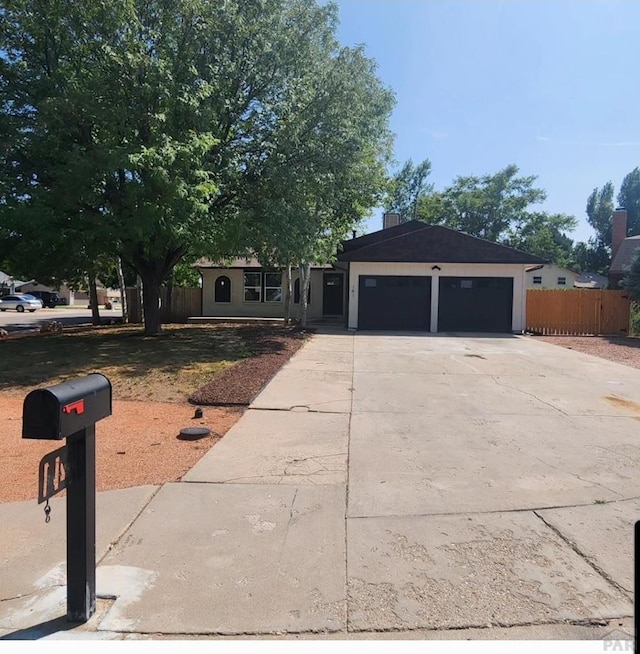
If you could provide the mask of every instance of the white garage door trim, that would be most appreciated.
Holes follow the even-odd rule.
[[[439,276],[500,277],[514,277],[513,291],[512,326],[514,332],[521,332],[525,329],[526,313],[526,275],[525,270],[528,264],[502,264],[424,263],[393,263],[351,262],[349,284],[349,316],[348,325],[349,329],[358,329],[358,305],[359,279],[360,275],[423,275],[432,277],[431,308],[431,332],[436,333],[438,329]]]

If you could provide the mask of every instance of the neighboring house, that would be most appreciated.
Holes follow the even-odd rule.
[[[86,308],[89,304],[90,300],[88,291],[84,290],[78,291],[74,291],[64,284],[59,287],[53,287],[33,281],[29,282],[16,282],[16,288],[19,292],[28,293],[32,291],[39,291],[58,292],[61,297],[67,305]],[[98,298],[98,304],[104,304],[106,300],[113,304],[120,302],[120,291],[117,289],[106,288],[99,284],[97,288]]]
[[[613,216],[612,229],[612,260],[609,272],[609,281],[612,288],[616,289],[620,289],[620,282],[625,276],[629,267],[631,264],[636,253],[640,247],[640,236],[627,237],[627,211],[624,209],[616,209]]]
[[[195,265],[202,277],[202,315],[210,317],[231,317],[282,318],[284,311],[284,273],[280,270],[264,269],[256,259],[238,258],[226,265],[209,261],[205,259],[198,261]],[[307,314],[309,319],[329,318],[342,318],[345,314],[345,272],[328,265],[311,267]],[[297,317],[300,303],[300,286],[299,271],[295,268],[292,272],[293,291],[291,316]]]
[[[596,273],[586,272],[580,273],[551,263],[542,265],[532,266],[527,269],[527,289],[571,289],[575,288],[584,289],[606,289],[608,285],[608,279],[604,276]]]
[[[609,282],[608,278],[600,274],[588,272],[583,272],[574,282],[574,287],[580,289],[607,289]]]
[[[35,291],[58,292],[61,298],[68,304],[74,304],[74,292],[64,285],[59,288],[55,288],[50,286],[33,281],[26,283],[22,283],[20,287],[20,292],[27,293]]]
[[[560,289],[573,288],[576,280],[580,277],[579,273],[552,263],[536,266],[532,266],[527,269],[527,288],[534,289]]]
[[[15,279],[15,278],[0,271],[0,295],[13,294],[20,291],[18,290],[24,285],[29,283],[25,282]]]
[[[344,242],[335,267],[343,267],[348,276],[348,325],[349,329],[396,330],[418,330],[434,332],[522,332],[525,326],[526,310],[527,267],[548,263],[540,257],[439,226],[432,226],[416,221],[411,221]]]

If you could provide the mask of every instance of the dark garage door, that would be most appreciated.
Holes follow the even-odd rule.
[[[415,276],[359,276],[358,329],[387,330],[430,330],[431,287],[431,277]]]
[[[512,332],[513,278],[489,277],[441,277],[439,287],[438,331]]]

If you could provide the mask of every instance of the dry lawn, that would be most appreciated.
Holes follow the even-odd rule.
[[[120,399],[162,402],[184,402],[192,392],[212,379],[214,375],[238,360],[251,356],[251,352],[242,336],[242,328],[199,325],[167,325],[159,336],[145,337],[140,326],[116,326],[65,332],[58,335],[37,335],[0,342],[0,391],[25,394],[35,387],[52,384],[93,372],[100,372],[108,377],[112,383],[114,399]]]

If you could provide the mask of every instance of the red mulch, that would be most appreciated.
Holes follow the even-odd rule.
[[[201,405],[224,406],[248,406],[261,390],[304,343],[307,335],[294,328],[272,327],[263,328],[244,328],[240,334],[253,355],[236,363],[221,371],[208,383],[193,393],[189,398],[190,403]]]
[[[535,336],[536,339],[602,358],[635,368],[640,368],[640,339],[631,337],[607,336]]]

